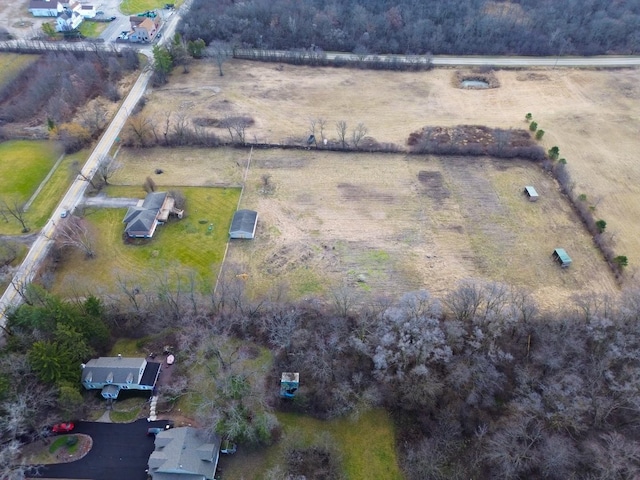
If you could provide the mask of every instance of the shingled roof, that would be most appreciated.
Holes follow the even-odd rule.
[[[231,238],[248,239],[254,239],[258,214],[256,211],[248,210],[238,210],[234,215],[229,233]]]
[[[149,459],[149,473],[153,480],[175,480],[183,478],[213,480],[219,456],[220,440],[217,436],[206,435],[204,431],[189,427],[181,427],[162,431],[156,435],[155,448]]]
[[[151,192],[146,197],[140,206],[129,207],[125,215],[123,222],[127,224],[125,228],[125,233],[130,236],[145,236],[149,237],[153,235],[157,222],[158,216],[167,196],[167,192]]]

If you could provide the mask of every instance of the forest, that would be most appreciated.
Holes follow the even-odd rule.
[[[494,1],[488,0],[400,0],[391,3],[383,0],[251,0],[241,2],[231,0],[195,0],[184,16],[178,31],[188,40],[202,39],[208,44],[218,41],[241,47],[268,49],[300,49],[379,54],[522,55],[570,55],[637,54],[640,50],[640,0],[615,1],[605,0],[531,0]]]
[[[115,303],[89,295],[65,302],[32,285],[24,291],[26,302],[10,318],[5,334],[9,342],[0,354],[4,369],[0,376],[0,418],[2,478],[12,477],[18,467],[10,462],[22,439],[34,434],[57,410],[80,419],[87,400],[80,395],[78,364],[86,358],[104,353],[116,336],[176,345],[179,367],[170,384],[160,388],[165,402],[196,391],[205,378],[218,386],[216,398],[202,397],[198,421],[204,426],[248,444],[263,445],[279,440],[280,431],[274,411],[294,411],[325,419],[347,415],[363,408],[382,407],[391,413],[398,429],[396,442],[406,479],[624,479],[640,476],[640,443],[638,439],[640,381],[640,290],[626,290],[619,300],[578,294],[563,310],[543,312],[525,291],[499,284],[467,280],[443,298],[435,298],[425,291],[410,292],[400,298],[375,298],[363,303],[355,290],[340,287],[324,299],[287,300],[286,290],[278,287],[267,298],[249,298],[244,281],[231,270],[209,296],[200,296],[186,280],[179,289],[140,289],[123,281],[121,289],[128,301]],[[304,380],[296,402],[283,405],[276,394],[281,371],[297,371]],[[242,355],[257,348],[269,350],[273,362],[264,382],[252,383],[246,379],[266,376],[251,370],[256,362],[241,362]],[[313,472],[313,455],[303,456],[266,478],[277,479],[306,472],[307,478],[330,478]],[[216,375],[202,369],[202,378],[191,378],[196,363],[217,362]],[[340,465],[333,464],[330,471],[340,472]]]

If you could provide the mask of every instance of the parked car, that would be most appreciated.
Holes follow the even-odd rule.
[[[169,429],[173,427],[173,424],[169,423],[170,424],[167,424],[163,427],[151,427],[147,429],[147,436],[154,436],[161,432]]]
[[[56,434],[61,433],[67,433],[72,431],[75,427],[74,423],[68,422],[66,423],[61,423],[53,425],[51,429],[51,432]]]
[[[67,209],[64,209],[61,213],[61,218],[66,218],[68,216],[69,212]]]

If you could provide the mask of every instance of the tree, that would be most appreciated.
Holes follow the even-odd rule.
[[[12,217],[19,222],[22,227],[22,233],[26,233],[30,231],[26,218],[25,203],[27,203],[15,198],[15,197],[8,201],[5,199],[0,199],[0,208],[8,215]]]
[[[603,220],[601,219],[597,221],[596,220],[595,224],[598,230],[598,233],[602,234],[605,231],[607,223]]]
[[[342,148],[345,149],[348,145],[346,140],[347,130],[347,125],[346,121],[342,120],[336,123],[336,130],[338,137],[340,143]]]
[[[198,59],[203,58],[204,52],[206,45],[204,41],[200,38],[197,39],[192,41],[187,42],[187,49],[189,53],[193,58]]]
[[[362,123],[359,123],[354,129],[352,133],[352,138],[353,146],[356,150],[357,149],[359,144],[363,138],[367,135],[368,131],[367,127]]]
[[[123,165],[108,154],[105,154],[101,156],[96,172],[96,175],[102,184],[109,185],[109,181],[119,170],[123,168]]]
[[[151,119],[141,112],[128,118],[126,126],[126,134],[128,143],[135,147],[145,147],[152,141],[151,136],[153,132],[153,124]]]
[[[537,130],[538,126],[537,122],[533,121],[532,121],[529,126],[530,131],[535,132]]]
[[[532,119],[532,115],[531,113],[527,113],[525,116],[525,120],[528,122],[530,122]]]
[[[166,83],[173,68],[173,60],[170,52],[167,48],[156,45],[153,48],[154,64],[153,62],[154,70],[154,81],[161,85]]]
[[[628,260],[627,256],[621,255],[617,255],[613,260],[614,263],[619,267],[627,267],[628,265]]]
[[[536,133],[536,135],[535,136],[537,140],[541,140],[545,133],[545,131],[541,129],[539,129]]]
[[[157,187],[155,182],[151,177],[147,176],[143,185],[143,189],[148,193],[150,193],[155,192]]]
[[[227,60],[231,55],[232,53],[228,45],[223,42],[217,41],[210,44],[209,49],[208,49],[215,61],[218,67],[220,76],[224,75],[222,66]]]
[[[95,251],[93,235],[86,220],[73,215],[62,220],[56,230],[55,239],[58,244],[63,247],[71,247],[76,248],[83,252],[87,258],[93,258],[95,255]]]
[[[559,156],[559,147],[555,146],[554,146],[548,150],[548,154],[549,158],[553,160],[557,160]]]
[[[180,34],[176,32],[172,41],[169,47],[169,52],[170,52],[173,64],[174,65],[183,67],[183,73],[188,73],[188,69],[190,58],[188,53],[187,48]]]

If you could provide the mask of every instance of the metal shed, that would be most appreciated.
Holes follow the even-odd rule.
[[[572,260],[563,248],[556,248],[553,253],[552,255],[554,259],[555,260],[564,268],[568,267],[572,262]]]
[[[255,235],[255,229],[256,231],[258,213],[256,211],[248,210],[238,210],[234,215],[229,233],[231,239],[253,239]]]
[[[299,387],[299,372],[283,372],[281,377],[281,381],[280,396],[283,398],[294,398],[295,394]]]
[[[525,186],[524,191],[525,195],[528,197],[529,201],[537,201],[539,197],[538,193],[537,192],[533,186]]]

